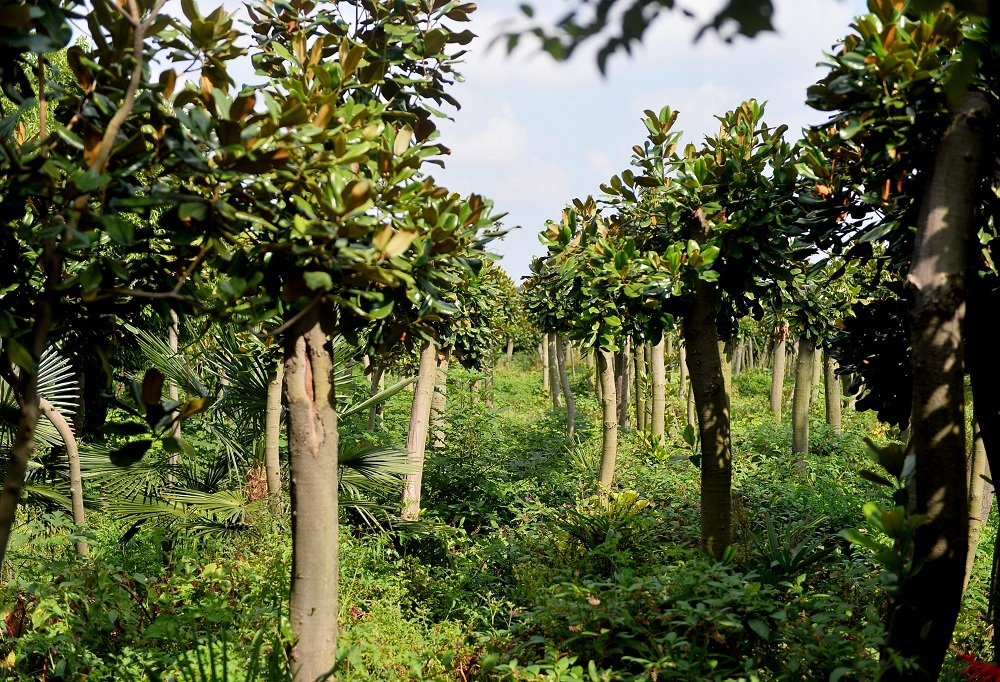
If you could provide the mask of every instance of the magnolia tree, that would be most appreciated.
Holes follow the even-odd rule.
[[[667,307],[681,322],[699,426],[702,476],[702,540],[705,550],[721,558],[732,543],[731,500],[732,460],[729,419],[729,392],[720,344],[734,335],[741,317],[764,315],[763,302],[773,282],[784,278],[791,237],[798,233],[793,223],[797,211],[793,197],[795,178],[791,146],[782,139],[784,128],[770,129],[762,120],[763,108],[752,99],[721,117],[720,133],[706,139],[701,149],[689,144],[680,155],[676,152],[681,134],[671,130],[677,114],[666,107],[657,114],[647,110],[644,122],[649,133],[643,145],[634,147],[633,165],[639,172],[625,172],[604,188],[632,205],[645,220],[633,220],[643,247],[663,254],[665,261],[681,275],[674,284]]]

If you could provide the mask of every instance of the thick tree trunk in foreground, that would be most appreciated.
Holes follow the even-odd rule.
[[[287,399],[287,417],[292,525],[292,557],[289,619],[295,639],[290,658],[291,671],[295,679],[312,681],[329,672],[336,662],[338,630],[339,529],[338,494],[338,432],[332,359],[326,334],[321,327],[317,313],[306,315],[293,326],[285,340],[285,391]]]
[[[617,450],[618,425],[618,416],[615,386],[615,355],[611,350],[597,349],[597,361],[598,383],[601,388],[601,398],[603,428],[602,437],[602,454],[598,479],[600,491],[605,494],[610,491],[614,476]]]
[[[437,355],[437,361],[436,376],[431,403],[430,421],[432,429],[432,445],[434,449],[444,449],[446,436],[444,431],[445,419],[445,413],[447,402],[447,376],[449,365],[450,348],[442,351]]]
[[[774,346],[772,379],[770,395],[770,404],[771,410],[777,419],[781,420],[782,412],[783,391],[785,372],[785,339],[781,338]]]
[[[815,348],[813,340],[801,336],[796,361],[796,371],[792,410],[792,421],[793,439],[792,450],[793,454],[807,455],[809,450],[809,414],[810,396],[812,389],[811,383],[813,378]]]
[[[83,498],[81,468],[77,441],[69,424],[63,415],[46,399],[39,398],[39,409],[56,429],[63,441],[66,450],[69,468],[70,480],[71,502],[74,524],[81,529],[86,528],[86,521]],[[89,553],[89,547],[87,541],[81,539],[76,544],[78,553],[85,556]]]
[[[823,353],[825,378],[824,376],[825,390],[826,423],[832,427],[835,433],[842,433],[842,413],[841,386],[836,374],[837,362],[825,350]]]
[[[923,565],[907,582],[893,612],[889,630],[888,645],[905,656],[914,656],[924,671],[922,676],[884,671],[884,679],[937,679],[945,657],[960,608],[968,543],[968,520],[964,405],[963,331],[968,242],[971,238],[977,186],[983,170],[982,159],[991,112],[988,100],[981,93],[969,92],[946,130],[921,202],[914,254],[907,280],[910,297],[911,355],[913,390],[912,450],[916,455],[916,513],[928,514],[928,522],[916,530],[913,561]]]
[[[662,444],[665,432],[666,374],[665,369],[665,342],[662,336],[658,343],[652,346],[651,353],[652,397],[651,403],[652,407],[650,434]]]
[[[559,368],[559,376],[567,410],[567,436],[571,447],[575,442],[575,402],[570,385],[566,367],[564,346],[561,339],[557,339],[556,349]]]
[[[271,376],[268,386],[265,419],[265,471],[268,494],[276,498],[280,496],[281,486],[279,448],[282,399],[282,389],[284,378],[284,364],[279,362],[276,370]]]
[[[407,448],[411,470],[404,478],[401,517],[405,520],[413,521],[417,519],[420,509],[421,487],[425,452],[429,426],[432,397],[437,374],[437,349],[432,343],[425,341],[420,354],[418,377],[411,406],[410,422],[407,440]]]
[[[694,300],[684,326],[684,338],[687,349],[687,363],[697,412],[702,454],[701,481],[701,534],[703,550],[719,560],[732,542],[731,519],[732,493],[732,463],[730,429],[730,401],[718,336],[715,307],[716,292],[713,285],[699,279],[694,284]],[[699,210],[692,225],[692,239],[703,245],[708,239],[710,226],[704,214]]]

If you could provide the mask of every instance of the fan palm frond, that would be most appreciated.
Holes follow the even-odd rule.
[[[167,342],[145,331],[126,323],[123,326],[134,335],[141,351],[149,363],[171,381],[175,383],[181,390],[199,397],[206,397],[210,395],[209,390],[189,366],[182,354],[172,351]]]
[[[402,476],[413,471],[413,466],[408,460],[408,455],[406,451],[396,448],[357,443],[342,444],[339,453],[340,477],[340,489],[348,496],[355,499],[361,499],[367,494],[381,493],[401,487]]]

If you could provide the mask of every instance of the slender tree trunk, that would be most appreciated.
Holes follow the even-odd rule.
[[[601,381],[600,373],[599,350],[595,350],[594,365],[594,386],[596,395],[599,403],[603,404],[603,385]]]
[[[506,353],[506,365],[509,367],[512,363],[512,359],[514,351],[514,341],[512,337],[507,340]]]
[[[370,385],[369,397],[373,397],[379,393],[384,387],[385,368],[381,365],[373,363],[372,367]],[[373,432],[382,425],[383,417],[383,403],[372,404],[369,409],[368,431]]]
[[[737,376],[744,370],[744,355],[745,345],[743,340],[739,339],[736,344],[733,355],[732,372],[732,376]]]
[[[822,352],[818,352],[819,348],[814,345],[814,351],[812,356],[813,362],[811,382],[810,406],[818,404],[820,383],[823,372],[823,356]]]
[[[664,338],[662,336],[658,343],[652,346],[651,353],[652,397],[652,412],[651,435],[662,445],[665,433],[665,413],[666,395]]]
[[[814,363],[815,348],[813,340],[804,337],[800,338],[796,362],[796,371],[792,410],[792,422],[793,438],[792,453],[803,456],[809,453],[809,408],[815,362]],[[804,459],[800,459],[800,466],[804,466]]]
[[[602,440],[602,455],[598,480],[600,491],[605,494],[610,490],[614,479],[617,450],[618,426],[619,426],[616,394],[615,367],[615,352],[603,349],[597,349],[598,383],[601,388],[601,400],[603,425]]]
[[[983,477],[989,477],[989,467],[984,444],[978,423],[973,421],[973,446],[968,469],[968,488],[969,492],[968,513],[969,520],[968,539],[969,552],[967,556],[963,589],[963,594],[970,580],[978,548],[982,524],[985,520],[983,512],[986,492],[986,482]]]
[[[557,351],[557,344],[556,340],[557,336],[555,332],[549,332],[546,336],[546,343],[548,356],[549,376],[549,386],[553,411],[558,409],[563,405],[560,396],[562,391],[559,378],[561,370],[558,360]]]
[[[681,340],[679,354],[679,374],[678,397],[683,399],[690,393],[688,368],[687,363],[686,346],[682,338]]]
[[[292,531],[292,556],[289,619],[295,640],[290,657],[291,671],[294,679],[315,680],[329,672],[336,662],[338,630],[339,530],[338,495],[338,433],[333,361],[326,334],[321,327],[318,313],[313,311],[294,324],[285,340],[285,392],[287,399],[287,413]]]
[[[991,105],[983,93],[969,92],[945,132],[921,201],[914,252],[907,280],[910,297],[911,359],[913,383],[912,449],[916,457],[916,511],[927,515],[927,523],[916,530],[913,561],[922,567],[908,579],[892,613],[887,645],[905,656],[916,656],[926,680],[938,677],[960,609],[968,545],[968,509],[965,473],[965,400],[962,331],[965,313],[965,280],[977,190],[984,168],[987,128],[992,125]],[[882,676],[889,681],[904,678],[887,667]]]
[[[652,344],[646,342],[642,344],[643,352],[643,358],[646,369],[647,377],[647,390],[646,399],[644,403],[645,408],[644,413],[644,421],[645,429],[648,430],[652,428],[653,402],[652,373],[653,375],[652,364]]]
[[[431,342],[424,342],[420,357],[418,375],[411,411],[407,442],[411,471],[405,475],[401,517],[405,520],[412,521],[417,519],[420,510],[421,488],[425,451],[428,433],[433,390],[437,373],[437,349]]]
[[[437,353],[436,381],[433,390],[431,405],[430,419],[432,428],[432,445],[434,449],[444,449],[446,436],[444,430],[445,422],[445,414],[447,399],[447,376],[449,365],[450,348]]]
[[[687,363],[697,411],[702,455],[701,480],[701,534],[703,550],[720,560],[732,542],[731,519],[732,497],[732,464],[730,426],[730,399],[718,337],[715,302],[717,294],[712,284],[699,279],[694,284],[694,299],[684,325],[684,340],[687,347]],[[698,244],[704,244],[710,235],[710,223],[700,209],[691,224],[692,237]]]
[[[172,355],[176,355],[179,350],[179,318],[176,311],[172,309],[170,311],[170,324],[168,330],[168,344]],[[172,484],[174,481],[174,468],[178,466],[179,457],[178,453],[174,452],[169,455],[169,462],[171,469],[168,474],[168,481]],[[168,395],[171,401],[178,401],[178,387],[175,383],[171,381],[168,387]],[[171,435],[180,441],[181,436],[181,424],[179,419],[171,424]]]
[[[837,366],[836,360],[830,356],[825,350],[823,354],[824,360],[825,381],[826,423],[832,427],[834,432],[839,434],[842,430],[842,412],[841,385],[835,373]]]
[[[775,417],[780,420],[782,415],[782,407],[783,391],[785,372],[785,339],[783,338],[774,345],[772,379],[770,397],[770,404],[771,410]]]
[[[69,466],[72,513],[75,525],[81,529],[86,529],[86,521],[83,496],[81,468],[77,442],[72,429],[65,417],[45,398],[39,398],[39,410],[56,429],[62,439],[65,446]],[[89,555],[89,547],[87,541],[82,539],[76,542],[78,553],[83,556]]]
[[[278,362],[276,370],[272,374],[268,385],[265,420],[265,471],[268,494],[276,499],[280,497],[281,489],[280,462],[279,448],[282,401],[282,390],[284,378],[284,363]]]
[[[695,407],[695,403],[693,387],[689,384],[686,397],[687,418],[687,422],[692,428],[697,426],[697,417]]]
[[[629,371],[630,365],[629,356],[630,356],[628,343],[626,342],[622,349],[615,354],[615,384],[617,404],[617,410],[619,426],[623,428],[628,428],[629,424]]]
[[[572,392],[566,368],[564,345],[562,340],[557,338],[556,347],[560,381],[567,409],[567,435],[570,446],[575,445],[575,401]]]
[[[752,337],[747,337],[746,344],[746,351],[745,364],[747,370],[752,370],[756,368],[756,364],[754,354],[754,346]]]
[[[643,345],[637,345],[633,354],[633,382],[634,398],[636,417],[636,428],[640,431],[646,431],[648,427],[646,421],[646,402],[643,390],[643,379],[647,373],[647,366],[642,349]]]
[[[542,340],[539,347],[539,353],[542,360],[543,386],[543,390],[547,393],[549,393],[551,388],[550,383],[550,367],[548,334],[547,332],[542,334]]]

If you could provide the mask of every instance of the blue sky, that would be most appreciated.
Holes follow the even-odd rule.
[[[816,65],[847,31],[852,17],[866,10],[863,0],[777,0],[774,21],[779,32],[726,44],[709,32],[695,45],[692,39],[700,23],[675,13],[663,13],[633,56],[617,55],[610,60],[607,77],[601,77],[591,50],[581,49],[569,63],[556,63],[528,40],[510,57],[499,44],[488,50],[490,42],[513,20],[519,20],[518,0],[482,0],[469,27],[479,36],[470,46],[462,72],[466,80],[451,91],[462,104],[453,121],[441,123],[441,142],[453,150],[444,169],[433,172],[439,182],[458,192],[478,192],[493,199],[499,211],[507,212],[506,226],[520,226],[494,247],[505,257],[501,263],[516,281],[527,274],[531,257],[544,251],[536,237],[547,219],[555,218],[570,199],[598,193],[598,185],[628,167],[631,146],[643,141],[646,132],[640,120],[644,108],[658,110],[665,104],[680,112],[676,128],[685,131],[685,141],[699,142],[705,134],[716,130],[715,117],[750,97],[767,102],[765,121],[772,126],[788,123],[790,139],[804,126],[824,121],[823,115],[804,106],[805,88],[824,74]],[[561,0],[535,0],[536,18],[544,20],[565,12],[570,4]],[[704,17],[720,3],[700,0]]]

